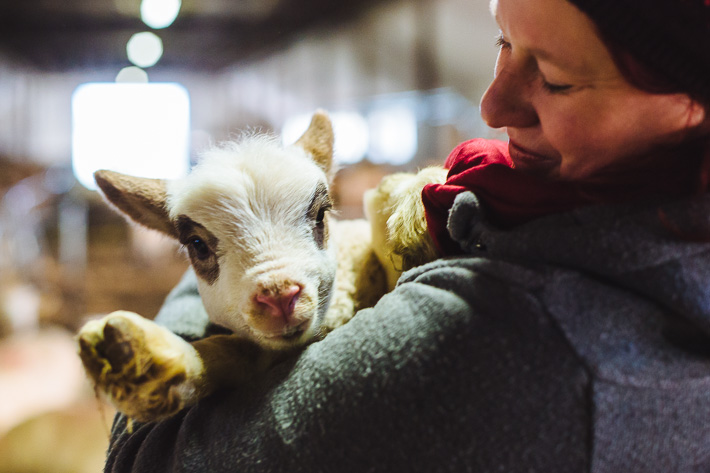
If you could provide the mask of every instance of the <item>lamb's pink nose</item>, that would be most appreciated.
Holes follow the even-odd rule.
[[[297,285],[293,285],[281,291],[275,293],[268,291],[256,295],[255,299],[259,304],[263,304],[267,310],[269,314],[275,318],[282,318],[286,323],[290,322],[293,314],[295,305],[300,295],[301,287]]]

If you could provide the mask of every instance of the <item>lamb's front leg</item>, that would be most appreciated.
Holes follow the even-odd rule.
[[[282,354],[265,350],[250,341],[229,335],[211,337],[191,344],[161,326],[132,312],[117,311],[99,320],[87,323],[81,330],[78,336],[80,357],[88,374],[97,390],[105,394],[118,410],[136,420],[146,422],[158,420],[171,416],[183,408],[193,404],[220,386],[234,386],[245,383],[270,366]]]
[[[205,367],[196,349],[190,344],[168,330],[134,313],[123,311],[116,311],[99,320],[88,322],[78,333],[79,353],[86,371],[97,390],[105,395],[117,409],[132,418],[141,421],[152,421],[167,417],[200,398]]]

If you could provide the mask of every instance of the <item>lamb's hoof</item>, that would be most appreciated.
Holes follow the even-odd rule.
[[[202,371],[201,360],[192,346],[168,330],[131,312],[119,311],[98,320],[87,323],[78,334],[79,354],[87,373],[98,391],[104,393],[117,409],[132,418],[145,423],[174,415],[194,398]]]

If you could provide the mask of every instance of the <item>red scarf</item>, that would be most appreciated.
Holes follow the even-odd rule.
[[[461,254],[461,249],[450,237],[446,228],[449,212],[457,195],[465,191],[472,191],[483,204],[488,220],[502,228],[509,228],[548,214],[567,211],[587,202],[570,183],[558,181],[547,181],[535,176],[516,171],[509,155],[507,143],[495,140],[475,139],[463,143],[454,149],[446,160],[445,166],[449,171],[446,184],[430,184],[424,187],[422,194],[429,231],[441,255]]]
[[[647,199],[653,196],[667,198],[686,198],[692,196],[696,191],[706,145],[704,140],[691,141],[673,149],[661,149],[640,159],[599,172],[595,179],[584,182],[555,181],[516,171],[505,142],[492,140],[476,139],[463,143],[454,149],[446,160],[445,166],[449,171],[446,184],[431,184],[424,187],[422,194],[429,231],[441,255],[461,254],[462,250],[451,238],[446,228],[449,212],[457,195],[465,191],[473,191],[484,208],[487,220],[504,229],[513,227],[543,216],[567,211],[590,204],[627,202]],[[707,191],[706,186],[699,190],[703,193]]]

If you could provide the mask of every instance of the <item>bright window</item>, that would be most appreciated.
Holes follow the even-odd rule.
[[[72,161],[74,174],[86,188],[96,189],[93,174],[97,169],[108,169],[136,176],[155,178],[176,178],[186,175],[189,169],[190,101],[186,88],[174,83],[90,83],[79,86],[75,91],[72,100]]]

